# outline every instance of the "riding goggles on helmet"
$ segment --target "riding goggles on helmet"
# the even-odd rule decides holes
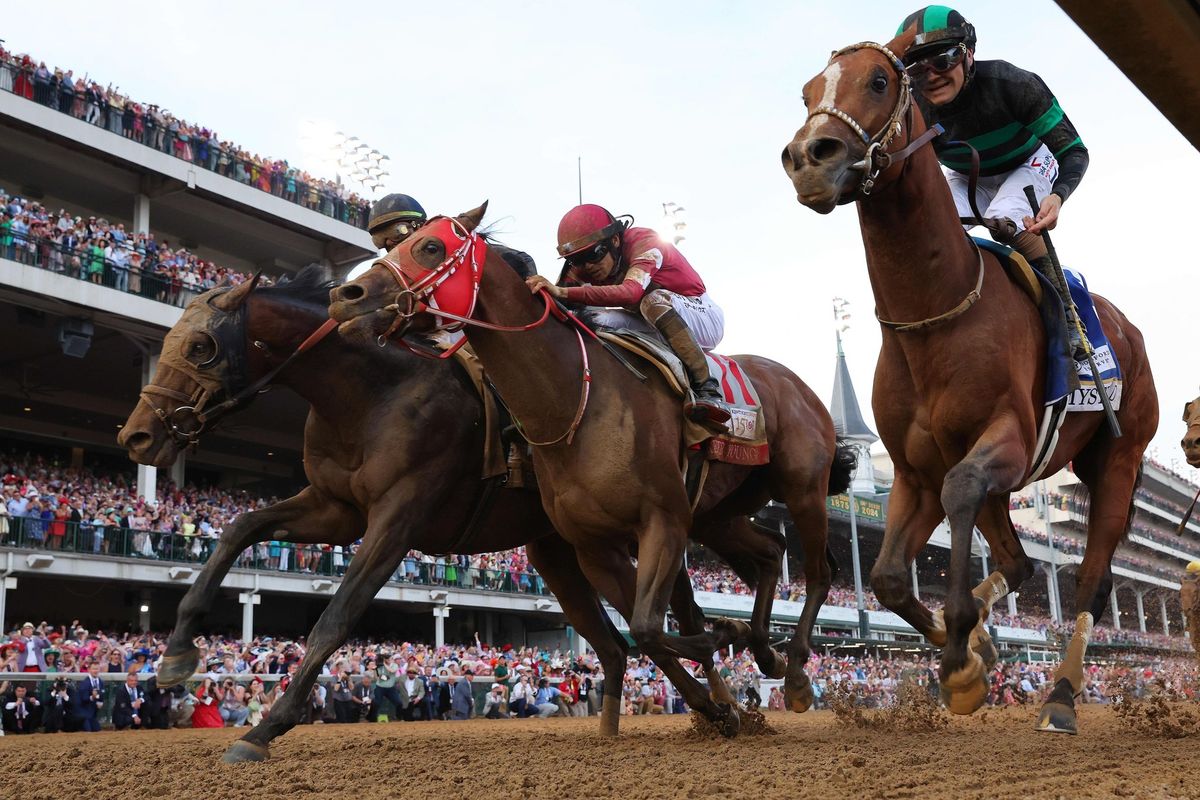
[[[606,241],[602,241],[589,248],[571,255],[565,259],[566,266],[573,268],[581,266],[585,264],[595,264],[601,261],[610,251],[610,244]]]
[[[966,45],[962,43],[958,43],[947,50],[923,57],[905,67],[913,79],[920,79],[924,77],[931,71],[938,73],[945,73],[958,66],[964,59],[968,51]]]

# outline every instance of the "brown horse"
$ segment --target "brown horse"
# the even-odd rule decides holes
[[[660,664],[692,708],[703,712],[729,732],[737,720],[728,707],[709,698],[698,682],[679,667],[678,657],[704,662],[728,642],[729,630],[719,626],[711,635],[695,628],[675,637],[663,633],[667,602],[679,573],[689,527],[719,539],[749,525],[745,518],[772,497],[786,502],[803,545],[808,592],[805,606],[790,648],[787,675],[788,700],[795,711],[809,707],[813,691],[804,670],[812,625],[831,584],[831,567],[826,555],[826,497],[832,478],[837,492],[846,488],[854,457],[838,447],[829,413],[799,378],[778,364],[751,355],[737,358],[760,392],[771,449],[771,463],[757,468],[714,463],[693,515],[681,469],[682,420],[678,402],[657,373],[643,383],[563,318],[548,321],[552,301],[531,296],[522,279],[503,264],[476,231],[487,204],[455,219],[439,217],[359,278],[331,291],[330,315],[343,322],[341,331],[372,336],[428,328],[436,323],[426,300],[447,320],[446,294],[441,301],[410,288],[422,279],[436,293],[457,274],[453,298],[478,298],[462,311],[476,318],[464,329],[491,379],[535,448],[535,465],[543,503],[556,529],[575,547],[586,576],[627,620],[637,645]],[[771,592],[760,584],[755,605],[772,603]],[[392,305],[398,280],[406,287]],[[475,276],[474,287],[461,283],[466,274]]]
[[[783,152],[783,163],[802,204],[826,214],[839,204],[857,201],[870,279],[880,320],[925,323],[909,331],[885,322],[873,393],[873,407],[881,436],[896,466],[882,549],[870,577],[878,598],[944,650],[940,673],[951,711],[970,714],[986,695],[985,658],[995,658],[983,625],[992,603],[1032,575],[1032,565],[1020,546],[1008,514],[1008,494],[1029,481],[1041,413],[1047,342],[1038,312],[990,254],[979,252],[966,237],[932,148],[922,146],[931,137],[917,108],[910,102],[908,77],[898,57],[913,40],[911,30],[885,46],[867,42],[835,52],[826,69],[803,87],[809,118]],[[1073,638],[1039,722],[1039,730],[1076,732],[1073,695],[1081,689],[1083,657],[1093,622],[1101,617],[1112,585],[1111,558],[1128,525],[1143,452],[1158,423],[1157,397],[1141,334],[1107,299],[1095,297],[1098,314],[1125,376],[1119,420],[1125,436],[1114,440],[1099,413],[1071,413],[1062,425],[1046,475],[1070,464],[1092,493],[1086,554],[1078,572],[1078,614]],[[951,525],[951,563],[943,623],[908,591],[908,567],[945,514]],[[972,592],[969,575],[972,527],[978,523],[997,559],[997,570]]]
[[[1185,404],[1182,418],[1187,426],[1181,445],[1188,463],[1193,467],[1200,467],[1200,396]]]
[[[159,683],[167,687],[188,678],[196,668],[197,652],[192,640],[226,573],[245,547],[278,535],[290,542],[348,544],[362,537],[363,544],[310,638],[307,662],[270,718],[229,749],[228,761],[266,758],[268,742],[293,726],[322,662],[337,646],[408,550],[485,552],[526,545],[529,558],[555,594],[572,624],[594,646],[608,675],[622,675],[627,648],[578,566],[573,550],[552,530],[534,491],[498,489],[481,512],[487,490],[480,478],[483,447],[483,406],[474,386],[458,366],[419,358],[399,348],[362,348],[333,334],[300,351],[325,320],[329,288],[323,269],[309,267],[285,288],[255,288],[254,283],[209,292],[193,300],[166,339],[157,372],[119,437],[135,461],[165,467],[174,461],[183,447],[199,438],[204,426],[190,408],[198,406],[211,426],[226,412],[252,401],[265,381],[289,386],[313,406],[305,430],[305,466],[311,485],[290,500],[243,515],[226,528],[215,551],[179,606],[177,622],[160,668]],[[753,585],[777,573],[784,545],[775,537],[749,525],[727,537],[705,541]],[[617,731],[621,681],[606,680],[601,732],[612,735]],[[704,626],[685,574],[673,602],[684,626]],[[766,637],[767,613],[752,621],[753,638]],[[418,431],[439,430],[436,443]],[[468,525],[476,532],[465,542]],[[328,376],[345,371],[335,382]]]

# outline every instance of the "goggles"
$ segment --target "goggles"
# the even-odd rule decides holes
[[[608,241],[602,241],[584,250],[566,257],[565,262],[568,267],[573,268],[582,266],[586,264],[595,264],[599,262],[610,252],[611,248]]]
[[[946,50],[920,59],[907,67],[911,77],[918,80],[924,77],[931,71],[937,73],[945,73],[958,66],[964,59],[967,53],[966,45],[961,42]]]

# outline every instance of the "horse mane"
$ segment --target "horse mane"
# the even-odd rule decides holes
[[[480,238],[491,247],[495,248],[503,261],[523,279],[529,278],[537,273],[536,265],[532,257],[522,251],[510,248],[499,241],[495,230],[497,222],[484,229],[476,231]]]
[[[277,285],[257,288],[255,292],[262,292],[281,300],[311,305],[328,305],[330,289],[340,285],[341,281],[333,278],[328,268],[318,263],[310,263],[293,276],[284,276]]]

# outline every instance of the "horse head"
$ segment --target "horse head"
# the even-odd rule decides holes
[[[164,339],[153,381],[144,387],[137,404],[118,435],[118,442],[136,463],[168,468],[187,445],[196,443],[206,424],[205,412],[215,404],[234,396],[247,382],[246,368],[245,303],[260,279],[261,273],[235,287],[219,286],[194,298]]]
[[[488,246],[476,231],[487,209],[487,202],[456,217],[435,217],[377,261],[361,276],[330,291],[329,315],[340,323],[339,331],[343,336],[372,339],[383,345],[389,337],[439,328],[456,328],[462,324],[453,318],[471,317]]]
[[[1186,459],[1191,466],[1200,468],[1200,396],[1185,404],[1183,415],[1183,421],[1188,425],[1181,443]]]
[[[820,213],[829,213],[835,206],[859,199],[898,176],[902,160],[910,151],[895,152],[916,132],[904,129],[920,116],[913,110],[909,77],[900,59],[911,44],[916,30],[911,28],[885,45],[865,41],[833,52],[825,69],[806,83],[802,91],[809,117],[782,153],[783,166],[795,187],[799,202]]]

